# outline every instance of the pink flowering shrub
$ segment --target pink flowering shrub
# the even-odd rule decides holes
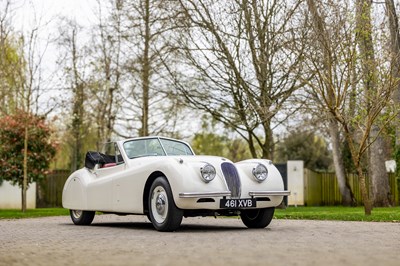
[[[5,180],[9,181],[14,184],[18,184],[21,188],[23,180],[24,146],[25,132],[26,127],[28,131],[28,145],[27,154],[28,184],[35,181],[42,179],[46,176],[50,163],[56,152],[56,143],[51,141],[51,136],[52,132],[50,128],[43,117],[27,113],[20,110],[14,114],[0,117],[0,181]]]

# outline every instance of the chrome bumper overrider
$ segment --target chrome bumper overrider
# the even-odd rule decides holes
[[[179,193],[179,197],[182,198],[196,198],[215,197],[222,197],[231,196],[231,192],[229,191],[222,191],[220,192],[183,192]],[[290,191],[250,191],[248,196],[255,197],[278,196],[286,196],[290,195]]]

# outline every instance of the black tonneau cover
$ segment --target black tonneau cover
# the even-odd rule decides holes
[[[95,165],[98,164],[103,165],[109,163],[115,163],[115,156],[112,156],[108,155],[95,151],[89,151],[86,153],[85,162],[85,167],[89,169],[94,169]]]

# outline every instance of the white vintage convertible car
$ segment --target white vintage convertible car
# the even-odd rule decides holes
[[[179,228],[183,217],[200,216],[212,216],[221,215],[228,216],[239,215],[246,226],[250,228],[264,228],[272,221],[275,207],[281,204],[283,197],[289,195],[290,191],[285,191],[281,175],[270,160],[254,159],[233,163],[225,158],[213,156],[195,156],[191,147],[185,142],[163,137],[143,137],[107,143],[103,152],[88,152],[85,161],[85,167],[72,173],[65,183],[62,198],[63,207],[69,209],[71,218],[74,224],[81,225],[90,225],[97,211],[122,215],[131,214],[139,214],[146,215],[158,231],[173,231]]]

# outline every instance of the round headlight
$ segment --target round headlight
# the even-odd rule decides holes
[[[268,171],[266,167],[262,164],[258,164],[255,168],[254,167],[252,173],[256,180],[256,181],[261,182],[265,180],[268,176]]]
[[[211,181],[215,178],[216,174],[216,170],[215,169],[212,165],[207,163],[207,164],[200,168],[201,175],[203,179],[203,181],[207,183]]]

